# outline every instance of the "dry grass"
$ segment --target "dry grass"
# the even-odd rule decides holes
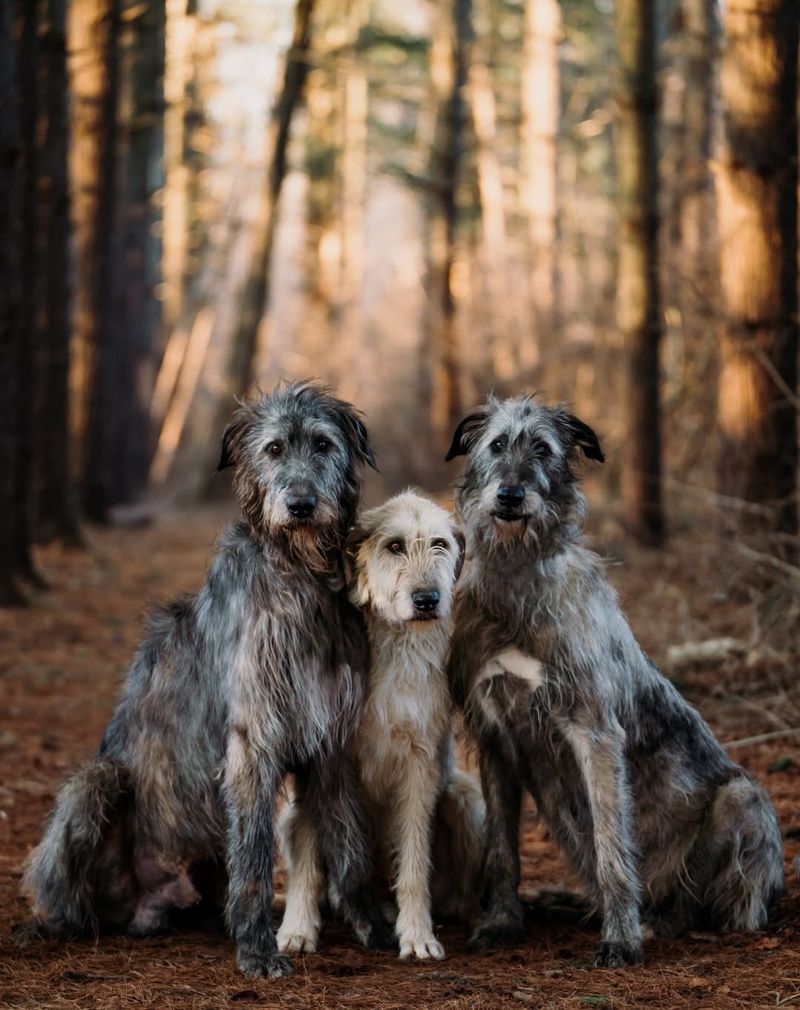
[[[525,946],[484,956],[465,955],[465,930],[450,925],[441,932],[450,957],[439,965],[400,965],[391,954],[362,952],[339,926],[327,929],[323,954],[297,959],[295,976],[278,982],[250,982],[236,973],[231,942],[220,932],[171,934],[142,942],[118,937],[66,944],[49,942],[19,949],[10,941],[11,928],[25,919],[26,909],[18,893],[20,862],[36,840],[59,783],[70,768],[93,752],[140,631],[145,602],[199,585],[215,529],[223,522],[217,512],[168,515],[145,529],[92,531],[88,551],[74,553],[50,547],[39,557],[52,587],[30,610],[0,614],[0,667],[4,704],[0,713],[0,945],[0,1005],[59,1010],[127,1007],[211,1010],[242,1005],[300,1008],[436,1008],[440,1010],[508,1008],[710,1008],[800,1006],[800,888],[793,876],[768,933],[754,936],[702,936],[648,945],[646,966],[615,972],[590,970],[592,930],[531,917]],[[726,741],[800,723],[795,630],[764,621],[764,593],[724,591],[714,544],[683,537],[664,555],[629,551],[624,564],[611,570],[637,634],[656,660],[674,643],[727,636],[746,640],[750,651],[712,668],[686,667],[679,683]],[[738,748],[735,756],[764,780],[774,797],[786,836],[787,871],[800,850],[800,763],[796,736]],[[557,852],[527,812],[522,852],[524,888],[561,881],[565,873]]]

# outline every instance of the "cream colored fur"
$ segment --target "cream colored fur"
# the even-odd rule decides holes
[[[479,786],[472,777],[456,769],[451,726],[451,703],[443,668],[449,639],[452,593],[463,559],[463,541],[446,510],[412,492],[406,492],[363,514],[349,541],[351,600],[364,609],[370,638],[371,660],[367,698],[355,750],[380,861],[390,865],[398,912],[396,926],[401,958],[442,958],[445,952],[433,933],[430,878],[435,834],[437,901],[445,911],[463,915],[476,904],[484,842],[484,808]],[[281,949],[288,952],[316,950],[319,930],[319,904],[323,883],[315,848],[313,825],[303,823],[301,808],[289,804],[283,827],[284,846],[290,863],[286,910],[277,938]],[[420,620],[411,594],[422,590],[440,593],[436,619]]]

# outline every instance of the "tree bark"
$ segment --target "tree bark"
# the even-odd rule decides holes
[[[0,286],[0,516],[0,606],[25,602],[21,582],[28,574],[20,552],[27,549],[27,542],[19,540],[24,531],[24,517],[19,517],[20,502],[25,489],[18,486],[19,472],[18,459],[21,451],[22,437],[19,409],[21,349],[21,297],[19,255],[19,181],[20,147],[16,61],[13,38],[14,12],[13,0],[0,0],[0,94],[4,95],[0,107],[0,275],[2,279]]]
[[[69,45],[71,56],[74,119],[71,167],[76,228],[77,262],[75,336],[77,344],[76,381],[79,410],[75,428],[80,451],[79,469],[82,505],[89,520],[106,522],[109,508],[115,499],[113,455],[117,444],[115,373],[114,361],[117,287],[114,261],[118,251],[118,161],[119,39],[121,0],[72,0],[69,16]]]
[[[46,125],[42,156],[42,166],[45,183],[43,236],[47,254],[43,259],[44,283],[44,317],[41,338],[35,453],[37,468],[35,517],[37,540],[47,540],[56,537],[73,543],[79,538],[74,484],[70,463],[69,414],[69,362],[72,296],[70,247],[71,237],[68,165],[69,131],[66,31],[66,0],[46,0],[46,16],[42,46],[44,65],[42,102]]]
[[[618,52],[616,154],[618,184],[619,252],[616,308],[618,327],[625,343],[628,358],[627,421],[628,442],[623,481],[624,498],[633,533],[641,542],[657,547],[663,540],[659,390],[659,345],[662,326],[658,274],[658,252],[657,103],[654,5],[648,0],[617,0],[615,11]]]
[[[279,94],[273,108],[268,136],[269,159],[266,186],[257,227],[262,239],[253,254],[251,271],[241,297],[238,324],[234,335],[228,368],[227,385],[232,395],[244,395],[252,382],[252,365],[260,327],[268,298],[270,262],[277,222],[278,203],[286,171],[286,159],[291,122],[296,108],[301,100],[308,70],[308,56],[311,40],[311,22],[314,0],[297,0],[293,37],[286,61]]]
[[[123,266],[123,324],[115,357],[119,398],[114,486],[116,499],[128,502],[142,492],[146,480],[152,444],[149,416],[149,405],[154,386],[157,360],[162,349],[161,304],[157,296],[162,248],[160,233],[161,211],[156,198],[164,186],[164,90],[166,14],[164,0],[152,0],[147,4],[135,6],[128,28],[131,34],[130,61],[130,92],[126,136]]]
[[[430,422],[435,445],[444,452],[461,412],[459,353],[456,328],[456,301],[453,283],[458,217],[457,190],[463,153],[463,131],[466,111],[463,94],[468,74],[467,55],[470,38],[471,0],[453,0],[449,6],[438,5],[431,49],[431,72],[432,96],[436,111],[434,137],[430,160],[427,218],[428,263],[425,349],[427,354],[426,373],[423,377],[423,390],[430,389]]]
[[[529,239],[531,298],[536,335],[522,342],[520,357],[523,368],[534,368],[540,360],[538,341],[554,328],[557,318],[557,253],[558,231],[557,194],[557,141],[560,113],[560,80],[558,47],[562,32],[560,0],[526,0],[525,11],[521,102],[522,124],[521,186],[522,203],[527,219]]]
[[[796,0],[728,0],[724,16],[726,46],[721,66],[724,136],[719,168],[716,175],[724,320],[721,334],[718,396],[719,450],[719,490],[724,494],[769,506],[773,511],[772,528],[790,534],[797,533],[797,468],[798,464],[797,409],[798,300],[797,295],[797,198],[798,180],[797,73],[800,3]]]

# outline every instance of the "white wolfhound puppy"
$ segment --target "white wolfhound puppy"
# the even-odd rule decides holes
[[[364,715],[353,745],[377,849],[378,865],[390,865],[398,911],[396,926],[401,958],[442,958],[445,952],[433,933],[430,881],[432,857],[437,872],[433,900],[442,913],[468,916],[476,909],[484,843],[484,804],[477,781],[455,767],[450,698],[443,667],[449,640],[452,594],[464,559],[464,539],[448,512],[410,490],[361,515],[346,547],[351,600],[364,610],[370,642],[371,658]],[[289,952],[316,950],[325,869],[319,863],[314,827],[299,805],[288,806],[282,834],[289,867],[286,910],[277,938],[281,950]]]

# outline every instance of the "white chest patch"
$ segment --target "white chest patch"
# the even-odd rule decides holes
[[[540,688],[544,682],[544,666],[540,661],[530,656],[526,656],[517,649],[512,648],[503,651],[488,662],[484,667],[475,683],[479,684],[496,676],[509,675],[525,681],[529,684],[531,691]]]

